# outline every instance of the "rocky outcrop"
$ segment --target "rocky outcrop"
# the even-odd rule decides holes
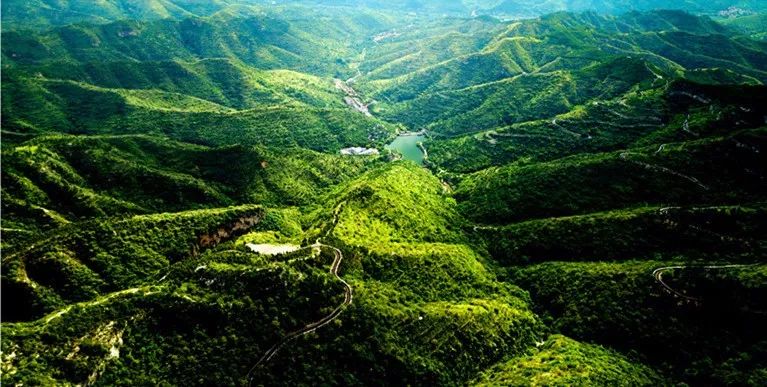
[[[244,234],[260,222],[263,218],[264,213],[259,213],[254,215],[244,216],[239,218],[230,224],[222,226],[214,231],[199,236],[197,241],[193,248],[193,255],[198,255],[201,250],[210,248]]]

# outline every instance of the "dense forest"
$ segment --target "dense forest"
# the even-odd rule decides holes
[[[238,386],[259,385],[763,386],[767,384],[767,51],[767,3],[755,0],[546,0],[359,0],[145,0],[7,0],[2,3],[1,339],[2,385]]]

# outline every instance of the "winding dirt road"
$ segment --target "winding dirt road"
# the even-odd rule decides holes
[[[642,167],[646,169],[675,176],[683,179],[695,184],[699,187],[704,190],[709,190],[709,187],[700,182],[697,178],[690,176],[663,166],[652,164],[646,162],[635,160],[630,158],[631,155],[646,156],[645,154],[629,152],[624,152],[619,155],[620,159],[634,164]]]
[[[347,95],[344,99],[345,103],[349,106],[368,117],[373,117],[369,110],[369,107],[374,103],[365,104],[362,100],[359,94],[350,86],[345,82],[339,79],[335,79],[335,84],[336,88],[344,92]]]
[[[682,270],[692,268],[711,270],[737,268],[752,267],[757,265],[755,264],[750,264],[746,265],[722,265],[700,266],[674,266],[662,267],[654,270],[652,274],[656,281],[668,292],[674,296],[690,302],[702,302],[701,298],[689,296],[673,288],[663,281],[662,275],[665,272],[673,270]]]
[[[290,333],[264,353],[255,365],[250,370],[248,374],[248,385],[252,386],[256,370],[271,360],[277,353],[281,349],[290,342],[302,336],[315,331],[335,320],[352,301],[353,293],[351,286],[337,274],[343,259],[343,254],[337,247],[317,243],[307,248],[320,248],[325,247],[333,250],[335,257],[330,269],[330,273],[340,282],[344,285],[344,301],[329,314],[321,319],[317,321],[310,323],[298,330]]]

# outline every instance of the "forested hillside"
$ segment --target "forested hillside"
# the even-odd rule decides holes
[[[535,1],[519,0],[393,1],[297,0],[8,1],[2,3],[2,176],[0,368],[4,385],[247,386],[264,385],[588,385],[607,386],[712,385],[759,386],[767,384],[767,198],[767,44],[762,1]]]

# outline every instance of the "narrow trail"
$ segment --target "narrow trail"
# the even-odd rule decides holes
[[[574,122],[575,124],[596,125],[609,127],[633,129],[638,128],[652,129],[657,128],[660,124],[644,123],[632,123],[634,124],[622,123],[610,122],[599,120],[579,120]]]
[[[673,270],[696,269],[713,270],[717,270],[737,268],[741,268],[757,266],[759,264],[733,264],[731,265],[720,265],[698,266],[671,266],[658,268],[654,270],[652,274],[657,283],[661,285],[663,289],[673,296],[689,302],[698,303],[702,302],[704,299],[697,297],[693,297],[683,293],[675,289],[663,281],[663,273]]]
[[[701,135],[689,129],[689,122],[690,116],[691,115],[687,114],[686,118],[682,126],[682,130],[696,137],[698,137]]]
[[[552,119],[551,124],[558,129],[574,137],[579,139],[582,138],[582,135],[566,128],[561,125],[558,124],[557,119]]]
[[[623,160],[640,166],[647,169],[676,176],[683,179],[695,184],[704,190],[709,190],[709,187],[700,182],[697,178],[683,174],[683,173],[661,166],[641,161],[635,160],[630,159],[629,157],[631,154],[645,156],[644,154],[633,153],[629,152],[622,152],[619,157]]]
[[[497,131],[491,130],[485,134],[486,137],[491,138],[495,137],[512,138],[542,138],[552,140],[559,140],[559,138],[553,136],[534,134],[518,134],[508,133],[502,132],[504,133],[498,133]]]
[[[148,296],[157,293],[157,289],[153,289],[151,285],[132,288],[111,293],[94,300],[69,305],[57,311],[51,313],[36,321],[38,322],[42,322],[41,328],[45,326],[68,313],[75,307],[82,308],[88,308],[100,305],[120,296],[131,294],[136,294],[143,291],[143,296]]]
[[[654,115],[640,115],[639,109],[643,109],[644,113],[649,114],[651,113],[656,114],[656,110],[643,108],[635,106],[628,105],[624,100],[617,103],[594,101],[591,105],[599,108],[603,111],[625,120],[636,121],[652,121],[658,123],[662,122],[662,118]],[[632,109],[635,115],[628,115],[615,109],[614,105],[617,105]]]
[[[653,80],[652,86],[655,87],[656,82],[659,81],[665,81],[665,83],[664,90],[668,90],[668,89],[670,85],[670,80],[666,79],[661,75],[657,73],[649,66],[648,62],[645,62],[645,68],[657,78]]]
[[[257,363],[252,367],[248,373],[248,385],[252,386],[256,370],[271,360],[278,352],[282,348],[292,341],[300,337],[315,331],[330,323],[338,317],[348,305],[352,304],[353,294],[352,287],[344,280],[339,276],[338,272],[343,259],[343,253],[337,247],[316,243],[308,248],[320,248],[325,247],[333,250],[335,257],[330,269],[330,273],[340,282],[344,285],[344,301],[329,314],[321,319],[310,323],[300,329],[290,333],[264,353]]]

